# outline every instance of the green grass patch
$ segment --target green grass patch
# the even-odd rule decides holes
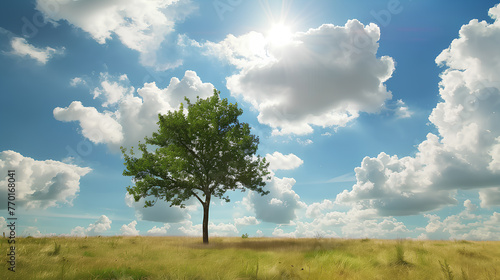
[[[143,280],[149,279],[149,274],[145,271],[139,269],[123,268],[111,269],[113,268],[106,268],[104,269],[96,270],[91,273],[91,279],[100,280],[126,279],[135,280]]]
[[[88,251],[84,251],[83,254],[83,256],[88,257],[94,257],[97,256],[93,253]]]
[[[49,252],[48,255],[51,256],[56,256],[60,254],[61,248],[61,244],[57,244],[57,242],[54,242],[54,247],[53,251]]]
[[[74,279],[229,279],[426,279],[497,279],[500,272],[500,242],[414,241],[410,240],[344,239],[313,238],[308,239],[248,238],[212,238],[210,244],[203,245],[200,238],[174,237],[107,237],[67,238],[56,237],[52,238],[16,238],[16,273],[7,273],[8,262],[0,262],[1,279],[31,279],[35,280]],[[8,249],[4,239],[0,247],[0,253],[6,255]]]

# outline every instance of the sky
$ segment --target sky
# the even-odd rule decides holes
[[[28,0],[24,1],[3,1],[0,5],[0,186],[0,231],[7,232],[8,217],[16,217],[18,236],[107,236],[124,235],[161,236],[201,236],[202,206],[192,198],[183,210],[160,200],[153,208],[142,208],[144,201],[135,202],[125,189],[133,184],[131,177],[122,176],[124,168],[120,146],[130,148],[157,130],[157,116],[178,108],[185,96],[191,99],[210,97],[214,88],[245,111],[239,120],[247,122],[260,140],[258,154],[269,160],[271,176],[265,188],[271,192],[265,197],[252,192],[228,191],[230,202],[214,199],[210,209],[209,236],[292,237],[380,238],[500,240],[500,17],[500,6],[497,1],[365,0],[342,1],[296,0],[205,0]],[[15,170],[15,216],[8,212],[8,170]]]

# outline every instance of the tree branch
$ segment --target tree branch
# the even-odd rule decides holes
[[[199,200],[202,205],[204,205],[204,203],[198,195],[193,191],[192,190],[192,194]]]
[[[201,161],[201,159],[192,149],[188,147],[186,143],[180,139],[178,139],[179,143],[190,153],[197,159],[200,161]]]
[[[208,181],[208,171],[206,165],[205,167],[205,162],[203,162],[202,158],[189,147],[182,139],[178,139],[179,143],[191,154],[197,159],[198,166],[205,171],[201,174],[205,175],[205,180]]]

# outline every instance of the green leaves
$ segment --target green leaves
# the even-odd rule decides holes
[[[169,111],[166,115],[159,115],[159,129],[149,137],[145,137],[145,144],[139,143],[138,148],[142,155],[140,158],[135,157],[132,148],[127,155],[127,149],[122,148],[125,164],[124,176],[133,176],[135,185],[127,188],[128,192],[133,195],[136,201],[151,196],[168,201],[173,205],[184,206],[184,202],[194,195],[203,205],[208,204],[212,195],[225,200],[230,201],[228,197],[223,196],[227,190],[248,189],[264,194],[269,193],[263,190],[265,183],[264,178],[269,175],[267,161],[259,156],[255,156],[259,142],[258,138],[250,133],[250,126],[246,123],[240,123],[238,118],[244,112],[234,104],[229,103],[227,99],[219,99],[219,92],[214,89],[214,94],[206,99],[197,98],[196,103],[192,103],[186,98],[186,109],[182,103],[178,111]],[[153,202],[148,201],[145,206],[153,206]],[[153,153],[147,150],[154,149]]]

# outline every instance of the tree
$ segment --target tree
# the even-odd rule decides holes
[[[213,196],[229,202],[229,196],[224,196],[227,190],[243,190],[248,189],[264,195],[270,191],[264,191],[265,179],[269,174],[268,168],[269,164],[265,159],[255,155],[259,144],[259,139],[250,133],[250,128],[248,124],[239,122],[238,117],[244,112],[234,104],[228,103],[227,99],[219,99],[220,92],[214,89],[214,95],[206,99],[197,98],[197,102],[193,104],[186,97],[187,107],[187,114],[182,102],[178,111],[171,111],[164,115],[159,114],[159,130],[150,137],[145,137],[145,143],[139,143],[138,148],[142,154],[141,157],[135,157],[133,147],[127,155],[127,149],[121,147],[126,167],[123,176],[134,176],[133,181],[135,185],[127,188],[129,194],[133,195],[136,202],[143,198],[147,199],[152,196],[157,199],[146,201],[144,207],[151,207],[159,199],[170,202],[170,206],[179,206],[184,209],[186,200],[193,196],[203,205],[203,243],[208,243],[208,227],[210,202]],[[154,152],[148,151],[156,146]]]

